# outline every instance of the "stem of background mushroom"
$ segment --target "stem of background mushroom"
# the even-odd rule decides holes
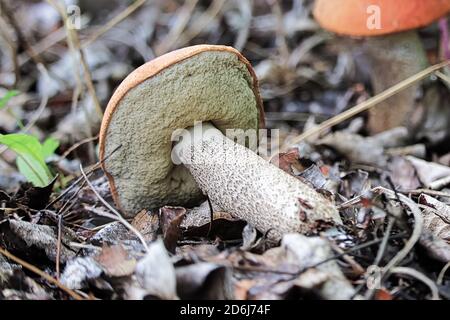
[[[428,61],[423,47],[418,35],[414,30],[397,34],[366,38],[365,49],[371,65],[371,73],[373,89],[375,94],[379,93],[401,81],[424,69],[428,66]],[[414,104],[417,91],[419,85],[417,84],[384,101],[378,106],[369,111],[369,128],[373,134],[398,126],[403,125],[411,126],[411,116],[414,110]]]
[[[295,232],[307,233],[314,230],[320,221],[327,221],[340,224],[341,220],[335,205],[298,179],[266,161],[250,150],[226,137],[210,123],[204,123],[185,130],[181,136],[182,140],[175,144],[173,152],[183,164],[187,167],[202,191],[206,194],[216,206],[249,223],[272,239],[280,239],[284,233]]]

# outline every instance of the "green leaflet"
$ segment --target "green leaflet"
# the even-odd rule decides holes
[[[19,91],[13,90],[9,91],[0,99],[0,109],[1,109],[6,106],[6,105],[11,98],[18,95],[19,93]]]
[[[41,145],[37,138],[31,135],[23,134],[14,134],[0,135],[0,143],[5,145],[12,150],[17,153],[17,166],[19,170],[34,186],[43,187],[47,185],[53,178],[51,173],[44,160],[54,153],[59,144],[55,139],[49,138]]]

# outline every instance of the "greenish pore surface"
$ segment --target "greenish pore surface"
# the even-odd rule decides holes
[[[121,206],[128,216],[133,216],[141,209],[150,209],[166,205],[194,205],[204,197],[189,172],[184,166],[174,166],[171,157],[172,144],[171,137],[174,129],[192,127],[195,121],[210,121],[223,133],[230,128],[249,129],[258,129],[259,112],[256,99],[252,89],[253,80],[245,64],[241,62],[235,54],[227,52],[203,52],[168,68],[132,89],[126,94],[117,107],[108,128],[104,155],[110,154],[117,146],[122,145],[105,163],[106,170],[114,179]]]

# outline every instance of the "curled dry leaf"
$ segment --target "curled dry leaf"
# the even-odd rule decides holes
[[[245,282],[239,281],[236,285],[235,290],[240,298],[255,299],[284,299],[291,295],[295,287],[304,289],[303,294],[311,294],[326,299],[348,299],[354,295],[355,291],[352,285],[345,277],[335,260],[326,261],[332,257],[331,248],[327,241],[318,237],[309,237],[298,234],[288,234],[283,237],[281,246],[270,249],[260,255],[247,252],[234,252],[226,258],[235,267],[239,279],[247,279],[252,280]]]
[[[53,189],[54,184],[57,180],[56,176],[47,186],[43,187],[35,187],[25,183],[26,187],[24,190],[20,189],[18,193],[14,196],[14,200],[19,203],[33,209],[39,210],[44,209],[48,202]]]
[[[450,261],[450,206],[447,205],[427,195],[423,194],[419,198],[419,203],[423,204],[429,207],[422,210],[423,222],[423,227],[424,231],[419,241],[431,256],[445,263]]]
[[[327,280],[318,289],[322,297],[326,299],[349,299],[355,294],[355,290],[348,280],[347,280],[336,262],[333,260],[323,263],[323,261],[332,257],[332,251],[330,246],[327,241],[318,237],[307,237],[300,234],[288,234],[283,237],[282,244],[288,258],[297,261],[297,265],[302,269],[313,267],[323,273],[327,275]]]
[[[298,174],[298,178],[299,177],[307,181],[312,184],[315,189],[319,189],[323,188],[327,189],[329,188],[326,188],[328,180],[325,176],[322,170],[315,164],[313,164]],[[323,169],[326,170],[328,169]],[[328,190],[331,191],[333,190]]]
[[[228,267],[212,263],[208,263],[204,262],[176,268],[177,290],[179,297],[182,299],[234,299],[233,292],[231,272]]]
[[[151,244],[145,257],[138,261],[135,271],[135,276],[129,281],[131,282],[125,284],[124,288],[128,299],[142,299],[148,296],[156,297],[160,299],[178,299],[176,291],[176,279],[175,270],[163,243],[162,240],[157,240]]]
[[[368,173],[366,171],[359,170],[355,171],[351,171],[346,174],[342,177],[342,182],[340,188],[340,193],[346,197],[349,198],[353,197],[357,195],[364,194],[370,190],[371,186],[371,182],[370,182]]]
[[[252,226],[248,224],[244,227],[242,234],[243,242],[243,243],[241,247],[241,250],[248,251],[257,246],[259,242],[258,239],[257,234],[258,236],[257,230]]]
[[[388,168],[390,172],[390,176],[394,185],[398,187],[401,190],[413,190],[421,186],[421,183],[419,179],[415,168],[410,161],[409,161],[404,157],[397,156],[392,158],[388,165]]]
[[[435,181],[446,177],[450,176],[450,168],[446,166],[437,163],[431,162],[426,161],[412,156],[406,156],[407,160],[411,162],[414,167],[421,182],[426,186],[428,186]]]
[[[150,212],[146,210],[142,210],[141,212],[136,215],[132,221],[131,225],[139,232],[140,232],[146,241],[149,242],[156,240],[158,229],[159,231],[160,225],[159,216]]]
[[[447,205],[439,201],[428,195],[422,194],[419,198],[419,203],[423,204],[431,208],[429,209],[424,209],[422,213],[424,220],[424,227],[434,235],[446,241],[450,241],[450,206]]]
[[[164,244],[170,253],[175,253],[175,249],[179,238],[181,233],[180,226],[185,216],[186,209],[181,207],[173,207],[165,206],[160,209],[160,216],[161,226],[163,233]]]
[[[270,162],[284,171],[292,175],[294,174],[294,168],[298,171],[302,171],[305,169],[301,164],[299,160],[300,159],[299,152],[298,148],[293,148],[284,153],[280,153],[276,155],[271,158]]]

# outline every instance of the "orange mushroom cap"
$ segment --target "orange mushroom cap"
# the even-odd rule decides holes
[[[313,13],[315,18],[323,28],[339,34],[353,36],[372,36],[389,34],[414,29],[426,26],[445,15],[450,11],[450,0],[316,0]]]

